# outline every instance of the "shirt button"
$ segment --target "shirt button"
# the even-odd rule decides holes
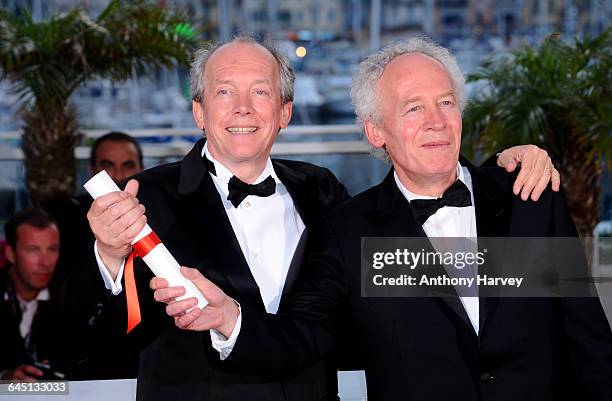
[[[258,252],[254,251],[251,252],[253,256],[257,258],[258,256]]]
[[[489,373],[485,372],[486,373],[482,373],[480,377],[480,381],[483,383],[487,383],[491,381],[494,377]]]
[[[251,203],[248,201],[245,202],[245,207],[249,208],[250,206],[251,208]]]

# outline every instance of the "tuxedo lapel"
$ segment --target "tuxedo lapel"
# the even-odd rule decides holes
[[[306,226],[310,225],[316,216],[314,212],[315,205],[319,203],[315,201],[317,192],[316,183],[309,179],[308,175],[276,160],[272,161],[274,170],[279,179],[287,189],[302,220]]]
[[[281,303],[285,298],[286,294],[290,292],[299,274],[302,265],[304,261],[306,246],[308,239],[308,227],[306,227],[303,232],[299,240],[294,253],[288,270],[283,289],[281,299]]]
[[[393,178],[392,173],[390,173],[391,180],[388,175],[381,189],[381,196],[379,199],[378,210],[383,218],[383,235],[390,237],[427,237],[421,225],[415,221],[410,204],[402,195],[396,185]]]
[[[176,210],[183,211],[199,211],[188,216],[184,216],[182,224],[190,238],[195,238],[202,242],[196,245],[197,249],[198,267],[203,273],[212,279],[221,275],[227,279],[239,297],[260,310],[265,310],[258,286],[251,272],[232,227],[219,194],[209,173],[206,165],[201,156],[201,150],[204,144],[204,139],[200,141],[182,162],[178,196]]]
[[[315,211],[316,207],[319,203],[316,198],[317,190],[316,183],[308,179],[308,175],[276,160],[272,161],[275,173],[286,188],[293,201],[295,209],[299,214],[305,226],[305,228],[299,240],[293,255],[285,280],[281,298],[281,304],[291,289],[299,274],[300,269],[304,259],[309,228],[315,219],[321,217],[319,213]]]
[[[472,165],[463,158],[460,163],[467,167],[472,178],[474,196],[477,231],[477,237],[507,237],[509,232],[511,213],[511,205],[509,202],[512,196],[510,187],[499,183],[494,180],[487,174],[486,170],[491,168],[479,168]],[[496,297],[479,297],[479,339],[486,333],[487,326],[497,307],[500,299]],[[479,240],[479,249],[483,246]]]
[[[421,225],[415,220],[410,204],[401,193],[396,184],[392,170],[387,176],[381,185],[381,189],[377,206],[377,214],[381,215],[382,235],[390,237],[427,237]],[[453,296],[437,297],[432,297],[434,301],[439,304],[441,308],[445,309],[447,307],[459,317],[468,330],[475,334],[468,316],[455,290],[451,286],[448,290],[452,292]],[[446,274],[443,266],[436,267],[440,274]],[[429,250],[434,251],[433,246],[429,242]]]
[[[508,202],[508,193],[510,188],[504,188],[485,173],[484,168],[478,168],[473,166],[468,162],[462,159],[461,163],[467,167],[472,178],[473,194],[474,192],[475,211],[478,237],[506,237],[508,233],[511,214],[511,206]]]

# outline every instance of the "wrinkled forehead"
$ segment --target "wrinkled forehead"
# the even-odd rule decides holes
[[[426,77],[430,77],[434,79],[447,81],[452,85],[452,81],[450,73],[442,63],[434,58],[425,54],[416,52],[417,53],[408,53],[397,56],[386,65],[378,82],[384,82],[392,86],[400,84],[404,81],[409,80],[415,81]]]
[[[222,46],[213,52],[205,66],[204,75],[205,80],[217,79],[219,75],[230,70],[232,67],[248,69],[255,71],[259,71],[261,75],[274,80],[280,82],[280,78],[279,67],[276,59],[272,53],[263,46],[257,43],[244,42],[232,42]]]

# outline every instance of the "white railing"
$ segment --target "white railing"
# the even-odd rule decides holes
[[[304,141],[286,142],[281,139],[272,148],[272,155],[336,154],[359,154],[368,152],[368,147],[362,140]],[[288,137],[310,136],[317,135],[325,136],[332,135],[354,135],[360,133],[360,127],[356,125],[311,125],[307,126],[292,126],[285,129],[281,132],[281,136]],[[171,142],[155,144],[142,143],[144,157],[160,158],[171,157],[183,157],[194,145],[188,141],[175,140]],[[179,139],[188,136],[198,136],[202,134],[195,128],[154,129],[122,130],[136,138],[159,137],[171,137]],[[22,150],[13,146],[0,146],[0,160],[23,160]],[[20,139],[21,131],[6,131],[0,133],[0,140],[11,140]],[[75,150],[75,156],[79,159],[88,159],[90,148],[86,146],[78,146]],[[105,134],[110,130],[83,130],[82,133],[88,138],[95,138]]]

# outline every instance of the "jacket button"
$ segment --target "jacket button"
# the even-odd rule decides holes
[[[486,373],[482,373],[480,377],[480,382],[485,383],[487,383],[493,379],[493,376],[489,373],[488,373],[484,372]]]

